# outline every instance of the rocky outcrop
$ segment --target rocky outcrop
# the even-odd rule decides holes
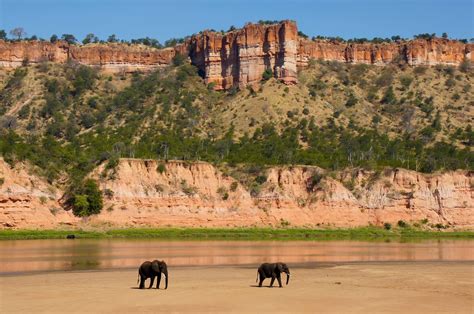
[[[63,210],[58,201],[62,195],[61,191],[48,184],[45,180],[34,174],[32,168],[27,167],[23,164],[18,164],[13,168],[0,157],[0,228],[34,228],[45,229],[77,223],[78,219],[73,217],[72,213]]]
[[[423,65],[435,65],[439,64],[450,65],[458,65],[465,59],[474,61],[474,44],[465,44],[459,41],[439,38],[435,38],[428,40],[420,39],[405,41],[375,44],[371,43],[350,43],[326,40],[318,40],[312,41],[304,39],[300,39],[299,43],[297,64],[300,69],[306,67],[310,59],[333,61],[337,61],[349,63],[359,63],[379,65],[384,65],[396,62],[403,61],[412,66]]]
[[[162,66],[170,64],[173,58],[180,48],[172,49],[174,48],[157,49],[144,46],[120,44],[91,44],[82,46],[70,45],[66,42],[60,41],[54,43],[39,41],[25,41],[5,42],[0,40],[0,66],[7,67],[16,67],[26,63],[31,64],[46,62],[66,63],[68,60],[74,62],[86,65],[95,66],[107,71],[123,71],[150,70]]]
[[[233,86],[244,86],[260,82],[265,70],[271,70],[274,76],[288,84],[296,83],[296,59],[298,43],[297,27],[295,23],[290,21],[284,21],[279,24],[268,25],[254,24],[247,24],[244,28],[223,34],[215,32],[206,31],[198,35],[192,37],[188,43],[191,60],[203,73],[207,84],[213,83],[217,89],[227,89]]]
[[[0,228],[47,228],[68,225],[94,224],[119,227],[144,226],[230,227],[237,226],[298,226],[311,227],[326,226],[349,227],[388,223],[395,224],[400,220],[412,223],[440,224],[463,229],[474,227],[474,178],[471,172],[459,171],[428,175],[402,169],[391,169],[380,173],[361,170],[344,171],[329,176],[322,168],[301,166],[269,168],[266,172],[267,180],[259,188],[258,193],[252,192],[233,178],[225,175],[210,164],[202,162],[193,163],[178,161],[160,162],[153,160],[122,159],[114,170],[107,170],[103,164],[90,175],[97,179],[104,196],[104,208],[99,215],[91,217],[85,221],[75,217],[60,206],[61,192],[27,171],[23,164],[12,168],[0,159],[0,178],[4,178],[0,190]]]
[[[54,43],[35,41],[20,41],[8,42],[0,41],[0,66],[9,67],[16,67],[26,62],[35,63],[46,61],[63,63],[70,60],[83,64],[101,67],[106,70],[147,70],[170,64],[174,56],[178,53],[188,56],[193,64],[197,66],[206,83],[211,84],[218,90],[237,86],[242,87],[260,82],[265,71],[270,70],[273,76],[287,84],[297,83],[297,69],[306,67],[310,59],[381,65],[402,61],[412,66],[441,64],[450,65],[457,65],[466,59],[474,62],[474,44],[465,44],[459,41],[439,38],[410,40],[385,43],[354,43],[326,40],[309,40],[299,36],[296,22],[286,20],[276,24],[246,24],[243,28],[224,33],[212,31],[205,31],[193,36],[184,43],[172,48],[158,49],[135,45],[119,44],[90,44],[82,46],[70,45],[61,41]]]

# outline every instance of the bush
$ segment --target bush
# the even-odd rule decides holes
[[[408,89],[411,84],[413,80],[413,77],[408,75],[404,75],[400,76],[400,82],[402,86],[406,89]]]
[[[384,225],[383,225],[385,230],[391,230],[392,226],[390,223],[384,223]]]
[[[161,163],[157,166],[157,171],[161,174],[162,174],[166,171],[166,167],[165,164]]]
[[[408,225],[405,221],[401,220],[400,219],[397,223],[398,227],[403,228],[409,227],[408,226]]]
[[[388,87],[384,95],[381,100],[381,103],[388,104],[395,104],[397,101],[396,97],[394,93],[393,88],[391,85],[390,87]]]
[[[256,177],[255,180],[258,184],[262,184],[266,182],[267,178],[265,175],[260,175]]]
[[[266,81],[272,78],[273,77],[273,73],[271,69],[267,69],[263,72],[262,76],[262,80],[265,81]]]
[[[72,206],[74,215],[81,217],[84,217],[99,213],[102,209],[103,205],[103,199],[102,194],[98,187],[97,183],[92,179],[87,179],[80,188],[78,188],[72,199]]]
[[[357,104],[358,100],[353,93],[350,93],[345,105],[347,107],[352,107]]]
[[[236,191],[238,187],[238,183],[234,181],[235,182],[232,182],[230,186],[230,190],[231,192],[235,192]]]
[[[172,62],[174,66],[179,66],[183,64],[184,64],[184,63],[186,59],[186,57],[181,54],[177,53],[179,54],[177,54],[173,57]]]

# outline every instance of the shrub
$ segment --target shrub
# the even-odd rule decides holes
[[[306,186],[307,191],[309,191],[309,192],[313,190],[315,186],[316,186],[320,183],[323,178],[323,175],[319,173],[314,173],[308,180]]]
[[[166,168],[165,164],[161,163],[157,166],[157,170],[160,174],[164,174],[162,173],[166,172]]]
[[[396,97],[394,93],[393,88],[391,85],[390,87],[388,87],[384,95],[381,100],[381,103],[388,104],[395,104],[397,101]]]
[[[4,184],[5,180],[2,176],[0,179],[0,186],[2,186]]]
[[[74,215],[81,217],[89,216],[94,214],[98,214],[102,209],[103,205],[103,201],[102,194],[98,187],[97,183],[92,179],[87,179],[82,186],[77,189],[73,197],[72,202],[72,206]]]
[[[227,189],[224,187],[219,187],[217,190],[217,192],[220,196],[222,200],[227,200],[229,196]]]
[[[179,66],[183,64],[184,64],[184,63],[186,59],[187,58],[183,55],[178,53],[179,54],[177,54],[173,57],[172,62],[174,66]]]
[[[413,80],[413,77],[408,75],[404,75],[400,76],[400,82],[402,86],[406,89],[408,89],[411,84]]]
[[[266,81],[272,78],[273,77],[273,73],[271,69],[267,69],[263,72],[262,76],[262,80],[265,81]]]
[[[392,84],[394,76],[393,75],[393,70],[389,68],[385,68],[380,75],[376,80],[376,82],[375,82],[378,87],[388,86]]]
[[[308,115],[310,113],[308,108],[304,108],[302,112],[304,115]]]
[[[262,184],[266,182],[267,178],[265,175],[260,175],[256,177],[255,180],[258,184]]]
[[[110,189],[105,189],[104,191],[104,195],[109,199],[113,198],[114,194],[114,192]]]
[[[345,105],[347,107],[352,107],[357,104],[358,100],[353,93],[350,93]]]
[[[409,227],[408,226],[408,225],[405,221],[401,220],[400,219],[397,223],[398,227],[403,228]]]
[[[181,183],[181,188],[183,192],[184,193],[188,196],[191,196],[197,193],[197,188],[190,186],[189,187],[184,179]]]
[[[391,230],[392,226],[390,223],[384,223],[384,225],[383,225],[385,230]]]
[[[236,191],[238,187],[238,183],[234,181],[235,182],[232,182],[230,186],[230,190],[231,192],[235,192]]]

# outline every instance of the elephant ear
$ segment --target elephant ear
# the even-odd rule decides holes
[[[277,269],[281,272],[283,272],[283,267],[282,263],[277,263]]]
[[[151,263],[151,267],[155,272],[159,272],[160,270],[160,266],[159,261],[155,260]]]

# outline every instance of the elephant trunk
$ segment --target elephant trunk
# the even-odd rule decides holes
[[[288,285],[290,277],[290,273],[288,272],[287,271],[287,276],[286,285]]]

